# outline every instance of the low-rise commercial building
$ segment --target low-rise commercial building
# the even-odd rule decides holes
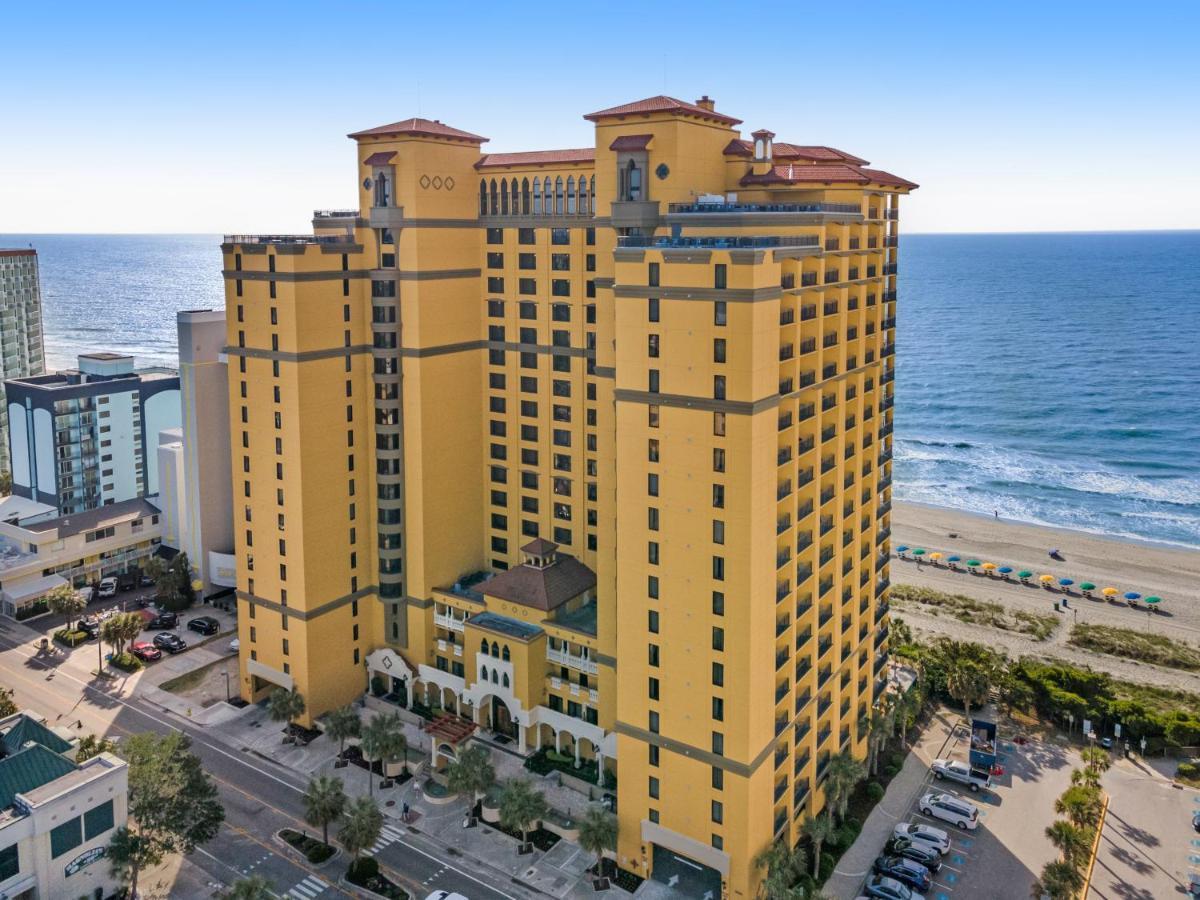
[[[120,887],[104,859],[114,832],[127,822],[128,764],[108,751],[76,763],[77,740],[60,729],[52,729],[35,713],[24,711],[0,720],[0,897],[22,900],[74,897],[108,897]]]

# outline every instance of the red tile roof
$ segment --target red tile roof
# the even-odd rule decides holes
[[[476,169],[505,166],[574,163],[594,163],[595,157],[594,148],[571,149],[485,154],[475,165]]]
[[[798,145],[776,141],[773,145],[773,155],[775,159],[802,159],[816,161],[844,162],[856,165],[865,165],[867,161],[848,153],[824,145]],[[753,155],[753,145],[750,141],[740,140],[733,140],[723,151],[725,155],[749,157]]]
[[[499,573],[475,587],[483,594],[544,611],[551,611],[596,586],[596,576],[586,565],[570,555],[558,553],[556,561],[545,568],[540,569],[524,563]]]
[[[722,124],[731,125],[741,124],[741,120],[706,109],[696,104],[687,102],[663,95],[656,96],[587,114],[584,118],[590,121],[598,121],[603,118],[662,112],[687,114]]]
[[[373,166],[379,166],[389,164],[395,155],[395,151],[383,151],[372,154],[364,160],[364,165]]]
[[[890,184],[916,189],[920,185],[882,170],[863,168],[862,171],[871,181],[883,184]]]
[[[349,134],[348,138],[357,139],[364,137],[379,136],[414,135],[441,137],[475,143],[487,142],[488,138],[477,135],[448,126],[438,121],[414,117],[397,122]]]
[[[840,182],[867,183],[870,179],[856,167],[844,164],[810,165],[774,165],[771,170],[760,175],[749,173],[743,177],[740,183],[744,186],[758,184],[783,184],[813,182],[823,183]]]
[[[645,150],[653,138],[653,134],[635,134],[631,135],[623,135],[616,138],[611,144],[609,149],[615,151],[636,151]]]
[[[33,249],[0,249],[0,257],[31,256],[37,256],[37,251]]]

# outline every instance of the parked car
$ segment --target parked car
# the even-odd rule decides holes
[[[153,642],[154,646],[165,650],[172,654],[180,652],[187,649],[187,643],[181,639],[178,635],[172,632],[161,632],[154,637]]]
[[[189,620],[187,624],[188,629],[204,635],[210,635],[218,633],[220,627],[218,621],[211,617],[203,616]]]
[[[153,661],[162,658],[162,652],[152,644],[147,642],[134,642],[130,648],[130,652],[136,657],[144,661]]]
[[[468,898],[458,893],[441,890],[436,890],[427,896],[424,900],[468,900]]]
[[[234,653],[238,653],[240,650],[240,638],[235,638],[230,641],[229,646],[229,652]]]
[[[931,873],[926,867],[917,862],[897,856],[879,856],[873,864],[873,870],[876,874],[888,876],[916,890],[924,892],[928,890],[932,883]]]
[[[931,792],[922,797],[918,805],[923,815],[949,822],[962,829],[973,830],[977,827],[979,810],[974,804],[950,794],[935,794]]]
[[[871,898],[880,898],[880,900],[925,900],[924,895],[918,893],[895,879],[885,876],[876,876],[871,877],[864,886],[864,893]]]
[[[944,778],[958,782],[966,786],[973,792],[990,788],[992,783],[988,770],[955,760],[936,759],[931,765],[931,770],[935,778],[940,780]]]
[[[90,616],[79,621],[77,626],[78,630],[85,632],[91,640],[98,637],[101,625],[101,620],[95,617]]]
[[[946,855],[950,848],[950,842],[949,835],[943,830],[923,824],[913,823],[899,823],[894,827],[893,834],[894,838],[900,838],[910,840],[915,844],[929,847],[942,856]]]
[[[145,626],[147,630],[156,630],[171,629],[177,627],[178,619],[176,613],[168,611],[161,611],[148,620]]]
[[[1200,832],[1200,811],[1196,811],[1193,815],[1192,820],[1192,824],[1195,831]]]
[[[924,866],[932,873],[937,873],[941,867],[940,852],[929,845],[915,842],[908,838],[893,837],[885,846],[884,850],[886,854],[897,856],[912,860]]]
[[[138,585],[141,587],[151,587],[155,586],[155,579],[144,573],[140,573],[138,579]]]
[[[1099,743],[1100,746],[1105,749],[1110,750],[1114,747],[1114,741],[1112,737],[1107,736],[1100,738]]]
[[[116,577],[107,577],[100,580],[97,592],[97,596],[102,599],[108,599],[116,596],[118,589],[118,583]]]

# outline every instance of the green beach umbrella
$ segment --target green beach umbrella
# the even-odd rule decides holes
[[[1090,582],[1085,582],[1080,583],[1080,589],[1087,591],[1094,590],[1096,587],[1096,585]]]
[[[1145,598],[1145,602],[1148,604],[1157,604],[1161,602],[1162,598],[1158,596],[1150,596]]]
[[[976,559],[966,560],[965,566],[970,567],[976,567],[981,565],[980,561]]]
[[[1027,578],[1032,577],[1033,573],[1028,570],[1022,570],[1017,573],[1019,578]]]
[[[920,548],[912,550],[913,555],[918,556],[924,555],[927,550]]]

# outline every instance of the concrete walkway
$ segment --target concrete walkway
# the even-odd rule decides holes
[[[836,900],[852,900],[859,895],[859,890],[882,846],[891,835],[895,824],[905,818],[912,803],[922,789],[932,761],[940,756],[949,741],[955,727],[963,727],[961,716],[943,710],[935,713],[931,722],[922,732],[915,747],[906,757],[900,772],[890,782],[884,797],[869,815],[859,836],[838,862],[832,875],[823,888],[823,893]]]

